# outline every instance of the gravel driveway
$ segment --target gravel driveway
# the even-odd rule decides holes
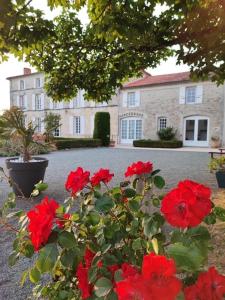
[[[45,181],[49,184],[49,188],[45,193],[54,198],[59,202],[63,202],[63,200],[67,194],[64,190],[64,184],[68,173],[81,165],[85,169],[93,172],[101,168],[108,168],[115,173],[115,177],[112,183],[117,183],[124,178],[123,175],[126,168],[130,163],[140,160],[144,161],[151,160],[154,164],[155,168],[160,168],[166,181],[166,189],[169,189],[177,184],[181,179],[189,178],[207,185],[214,189],[216,186],[215,176],[209,173],[207,166],[208,162],[208,154],[196,152],[183,152],[160,150],[126,149],[110,148],[98,148],[94,149],[83,149],[63,151],[58,151],[44,156],[49,159],[49,167],[47,168]],[[0,300],[25,300],[29,294],[31,287],[28,283],[24,288],[21,289],[18,282],[23,271],[28,264],[26,260],[22,260],[13,268],[9,268],[7,262],[7,258],[11,250],[12,241],[13,237],[12,233],[1,231],[0,232]],[[39,198],[29,202],[24,200],[18,200],[18,209],[22,208],[28,210],[36,203],[41,200]],[[0,207],[9,190],[5,183],[0,183]],[[0,166],[4,166],[4,158],[0,158]]]

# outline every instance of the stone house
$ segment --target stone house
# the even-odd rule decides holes
[[[44,79],[44,73],[31,73],[29,69],[24,69],[24,75],[9,77],[10,83],[10,105],[17,105],[24,109],[26,116],[26,121],[34,121],[38,126],[37,130],[41,132],[44,128],[43,120],[46,112],[50,111],[61,115],[61,120],[62,126],[55,133],[56,136],[72,137],[91,137],[93,133],[94,123],[94,116],[97,111],[109,111],[111,118],[111,139],[120,144],[132,144],[133,140],[138,139],[158,139],[157,135],[157,131],[168,126],[172,126],[177,132],[177,138],[184,141],[184,146],[192,146],[207,147],[212,144],[212,138],[217,139],[223,144],[225,144],[225,85],[218,86],[210,81],[192,82],[189,77],[189,72],[178,73],[174,74],[151,76],[148,72],[143,72],[142,78],[134,79],[125,84],[111,100],[107,103],[97,104],[85,101],[83,95],[83,91],[79,91],[78,95],[72,101],[68,102],[55,103],[45,94],[43,89]]]

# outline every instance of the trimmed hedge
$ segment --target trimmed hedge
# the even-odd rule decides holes
[[[109,146],[110,142],[110,116],[109,112],[98,112],[95,114],[94,125],[94,129],[93,138],[96,139],[101,139],[103,147],[104,146]]]
[[[137,140],[132,142],[134,147],[158,148],[179,148],[183,146],[183,142],[178,140],[172,140],[168,141],[164,140]]]
[[[102,145],[102,143],[100,139],[82,138],[56,138],[54,139],[57,149],[61,150],[62,149],[82,148],[85,147],[98,147]]]

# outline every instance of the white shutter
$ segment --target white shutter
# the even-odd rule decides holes
[[[20,107],[19,98],[19,96],[17,96],[16,99],[16,106]]]
[[[44,100],[45,98],[45,96],[43,92],[41,95],[41,110],[44,110],[45,106]]]
[[[28,106],[27,95],[24,95],[24,110],[27,110],[28,108]]]
[[[73,98],[71,101],[70,99],[69,106],[71,109],[74,108],[73,102],[74,103],[73,101],[75,100]]]
[[[127,92],[124,92],[123,90],[122,94],[122,98],[123,104],[122,102],[123,105],[121,106],[126,107],[127,107]]]
[[[83,136],[86,132],[85,131],[85,120],[84,116],[80,116],[80,124],[81,128],[80,132]]]
[[[41,133],[44,133],[45,129],[44,117],[41,117]]]
[[[135,103],[136,105],[134,106],[140,106],[140,91],[136,91],[135,94]]]
[[[185,104],[185,96],[186,88],[184,87],[180,87],[179,103],[180,104]]]
[[[197,86],[196,93],[196,103],[202,103],[203,91],[203,87],[204,86],[201,85]]]
[[[70,116],[69,121],[69,130],[71,135],[73,136],[74,134],[74,117],[72,116]]]
[[[35,110],[35,94],[32,94],[32,110]]]

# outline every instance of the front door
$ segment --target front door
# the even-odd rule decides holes
[[[133,140],[141,139],[142,137],[142,121],[141,119],[133,118],[125,118],[121,120],[121,134],[120,132],[121,139],[121,143],[128,144],[132,144],[133,142]]]
[[[208,147],[209,143],[209,119],[206,117],[194,116],[196,117],[191,117],[185,118],[184,123],[184,140],[183,142],[184,146]]]

